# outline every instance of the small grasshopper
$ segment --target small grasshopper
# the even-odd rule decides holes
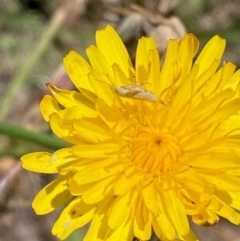
[[[158,102],[164,105],[169,105],[169,103],[163,100],[158,98],[155,94],[145,89],[141,86],[138,84],[123,86],[115,86],[105,82],[98,80],[99,81],[104,83],[110,86],[116,94],[122,97],[135,99],[144,100],[151,102]]]

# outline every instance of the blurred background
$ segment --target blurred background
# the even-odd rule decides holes
[[[223,61],[233,61],[239,68],[240,64],[240,0],[110,0],[57,0],[53,1],[41,0],[0,0],[0,144],[0,241],[53,241],[57,240],[51,233],[52,226],[61,210],[57,210],[53,213],[45,216],[36,216],[31,207],[31,203],[34,197],[41,188],[52,180],[54,176],[31,173],[21,169],[18,158],[25,153],[44,150],[52,152],[62,147],[66,144],[52,135],[48,125],[41,116],[38,103],[45,94],[49,94],[45,84],[51,82],[60,87],[66,89],[74,88],[66,75],[62,65],[62,59],[69,50],[75,50],[85,56],[85,48],[89,45],[95,43],[94,36],[96,30],[110,24],[116,28],[125,42],[132,60],[134,61],[137,39],[142,36],[152,36],[156,39],[161,58],[164,54],[168,39],[173,38],[179,39],[187,32],[193,32],[200,40],[201,48],[212,35],[218,34],[227,39],[227,46]],[[232,225],[223,220],[213,227],[199,227],[193,226],[201,241],[240,241],[240,227]],[[73,233],[67,240],[72,241],[81,241],[87,227]]]

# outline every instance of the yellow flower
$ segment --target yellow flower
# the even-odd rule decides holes
[[[48,84],[53,96],[45,96],[40,105],[43,116],[57,136],[71,143],[72,147],[61,149],[52,154],[42,152],[32,153],[22,157],[22,164],[25,169],[42,173],[59,173],[59,177],[40,191],[33,202],[33,207],[37,214],[46,214],[67,202],[68,203],[53,227],[52,233],[61,239],[66,238],[70,233],[90,222],[92,223],[83,241],[131,241],[134,236],[141,240],[149,240],[153,231],[162,240],[198,240],[190,229],[187,217],[191,217],[198,225],[215,224],[222,216],[238,226],[240,222],[240,177],[240,119],[238,115],[240,108],[240,94],[239,89],[240,71],[235,72],[235,64],[228,62],[218,69],[225,46],[225,40],[215,35],[206,45],[194,63],[194,60],[198,47],[198,40],[193,34],[187,34],[179,41],[174,39],[169,41],[164,63],[160,64],[159,55],[153,38],[141,38],[137,45],[135,69],[120,38],[111,26],[96,32],[96,46],[91,46],[86,49],[90,64],[74,51],[70,52],[64,59],[64,66],[69,76],[80,92],[63,90]]]

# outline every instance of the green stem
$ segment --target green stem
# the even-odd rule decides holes
[[[47,148],[55,150],[70,146],[70,144],[58,138],[54,137],[41,133],[31,131],[24,128],[6,123],[0,122],[0,134],[3,134],[8,136],[12,138],[15,138],[31,142],[33,142]]]

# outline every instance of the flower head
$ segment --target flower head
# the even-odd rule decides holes
[[[46,214],[65,203],[69,202],[54,225],[53,233],[61,239],[65,238],[74,230],[90,222],[92,223],[83,241],[119,240],[131,241],[134,236],[141,240],[149,240],[153,231],[162,240],[198,240],[189,227],[187,216],[191,217],[196,224],[215,224],[221,216],[236,224],[240,224],[240,184],[240,121],[238,114],[240,110],[239,71],[235,72],[235,65],[229,61],[219,68],[225,45],[225,40],[215,35],[206,45],[195,61],[193,61],[198,48],[198,40],[193,34],[187,34],[179,41],[174,39],[169,41],[164,63],[160,64],[159,54],[154,39],[144,37],[138,41],[135,69],[120,38],[111,26],[96,32],[96,46],[91,46],[86,49],[90,64],[74,51],[70,52],[64,59],[64,66],[69,76],[79,91],[66,91],[49,84],[48,86],[54,96],[45,96],[40,105],[43,116],[57,136],[71,143],[71,147],[59,150],[52,154],[42,152],[32,153],[22,157],[23,168],[42,173],[59,173],[59,177],[40,191],[33,202],[33,207],[37,214]]]

